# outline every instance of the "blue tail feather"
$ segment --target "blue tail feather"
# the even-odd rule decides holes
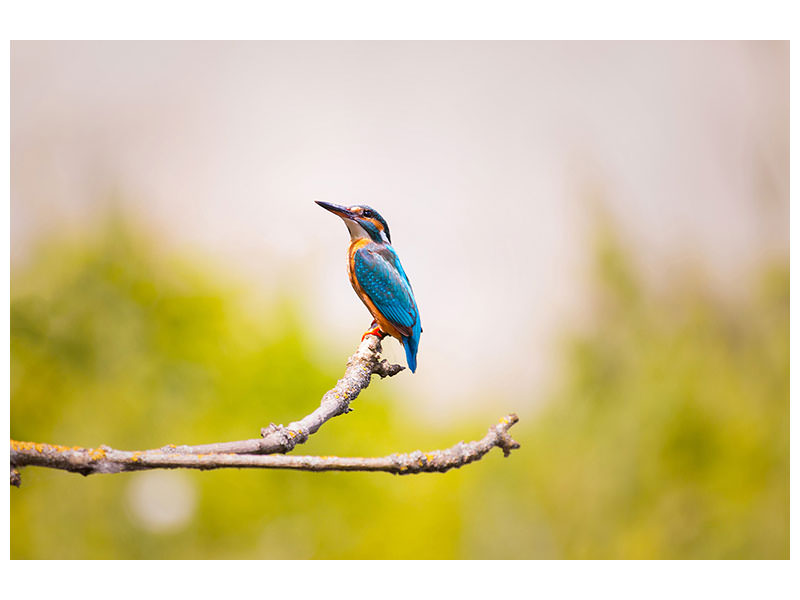
[[[407,362],[408,366],[412,373],[416,372],[417,362],[417,353],[421,332],[421,324],[418,318],[414,327],[411,336],[402,338],[402,344],[405,350]]]

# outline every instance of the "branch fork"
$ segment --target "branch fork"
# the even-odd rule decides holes
[[[398,474],[411,474],[427,472],[441,472],[460,467],[480,459],[494,447],[501,448],[505,456],[520,446],[507,432],[519,419],[515,414],[508,415],[492,426],[481,440],[458,444],[448,449],[424,453],[420,451],[375,458],[285,455],[298,445],[304,443],[328,420],[351,411],[350,404],[369,385],[372,376],[391,377],[404,370],[402,366],[390,363],[381,357],[381,340],[376,336],[367,334],[347,363],[344,375],[323,397],[318,408],[308,415],[286,426],[273,424],[261,429],[261,438],[191,446],[170,444],[158,449],[139,451],[123,451],[104,446],[96,448],[70,447],[10,440],[10,484],[20,486],[19,467],[40,466],[80,473],[84,475],[163,468],[185,468],[206,470],[225,468],[274,468],[310,471],[380,471]]]

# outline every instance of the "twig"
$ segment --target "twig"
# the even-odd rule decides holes
[[[206,470],[225,468],[252,468],[285,469],[308,471],[379,471],[397,474],[410,474],[447,471],[477,461],[495,447],[501,448],[507,457],[513,449],[520,448],[507,432],[519,419],[512,413],[502,419],[480,440],[466,443],[461,442],[448,449],[424,453],[420,451],[373,458],[322,456],[308,456],[237,454],[194,454],[158,451],[121,451],[106,447],[94,448],[66,447],[11,440],[10,460],[15,467],[40,466],[80,473],[84,475],[130,471],[183,468]]]
[[[344,375],[331,390],[324,395],[318,408],[307,416],[286,426],[272,424],[261,430],[262,438],[191,446],[181,446],[169,445],[161,448],[160,451],[196,454],[232,453],[237,454],[268,454],[289,452],[296,446],[303,443],[325,423],[332,418],[350,411],[349,405],[370,383],[371,377],[374,373],[382,378],[393,376],[405,369],[380,358],[381,342],[377,336],[368,335],[362,341],[354,354],[349,358]]]

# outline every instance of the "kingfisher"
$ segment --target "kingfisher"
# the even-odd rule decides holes
[[[369,330],[362,336],[362,340],[368,335],[374,335],[382,339],[388,335],[397,338],[404,347],[408,366],[413,374],[417,366],[417,351],[422,330],[418,309],[410,282],[391,243],[391,236],[387,221],[374,209],[365,205],[356,205],[347,207],[320,201],[315,201],[319,205],[343,219],[351,237],[348,255],[348,272],[351,285],[374,318]]]

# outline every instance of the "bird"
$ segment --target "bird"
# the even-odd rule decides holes
[[[368,335],[374,335],[382,339],[389,335],[399,340],[404,349],[409,370],[414,373],[417,367],[417,355],[422,329],[419,312],[411,284],[391,243],[391,235],[387,221],[374,209],[365,205],[342,206],[322,201],[314,201],[321,207],[342,218],[350,234],[351,240],[348,252],[348,274],[353,289],[374,318],[369,330],[362,337],[362,341]]]

